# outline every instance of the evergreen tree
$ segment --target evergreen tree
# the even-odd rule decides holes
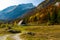
[[[56,9],[54,9],[51,17],[51,23],[53,24],[57,23],[57,14]]]
[[[38,19],[35,15],[34,20],[35,22],[39,20]]]

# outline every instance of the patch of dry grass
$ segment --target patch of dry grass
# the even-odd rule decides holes
[[[51,26],[34,26],[24,27],[24,29],[25,31],[35,33],[35,35],[30,35],[26,33],[23,33],[21,36],[21,38],[24,38],[26,40],[60,40],[60,25],[55,25]]]

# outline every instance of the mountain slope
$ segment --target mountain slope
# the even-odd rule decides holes
[[[54,0],[47,0],[49,1],[44,1],[40,4],[38,5],[34,11],[35,11],[34,15],[32,15],[26,19],[25,18],[25,22],[29,24],[33,24],[37,25],[38,24],[43,24],[41,23],[45,24],[44,23],[48,24],[52,23],[50,24],[59,24],[60,22],[59,23],[60,17],[60,2],[59,4],[60,1]],[[54,5],[58,2],[59,5]],[[33,12],[30,13],[33,14]]]
[[[0,13],[1,14],[0,19],[1,20],[7,20],[8,21],[18,19],[16,18],[20,17],[27,12],[29,12],[32,8],[36,7],[31,3],[27,3],[29,4],[23,4],[15,6],[12,6],[5,9]]]

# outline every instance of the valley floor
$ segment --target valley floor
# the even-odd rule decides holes
[[[5,34],[3,33],[4,31],[3,32],[1,28],[0,31],[2,31],[2,33],[0,33],[0,40],[24,40],[22,39],[27,40],[60,40],[60,25],[53,25],[51,26],[23,26],[15,27],[11,28],[14,30],[18,30],[22,31],[20,35],[20,33],[18,34],[19,33],[15,34],[14,34],[7,32]],[[3,28],[3,30],[4,30],[4,29]],[[6,30],[5,29],[5,31],[6,31]],[[6,34],[7,33],[9,34]],[[2,35],[3,34],[5,35]]]
[[[37,26],[25,27],[25,30],[28,32],[23,34],[22,33],[21,37],[27,40],[60,40],[60,25],[54,25],[52,26]]]

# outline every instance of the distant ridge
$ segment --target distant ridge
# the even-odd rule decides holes
[[[31,3],[27,3],[29,4],[23,4],[12,6],[9,7],[5,9],[0,12],[0,20],[11,21],[17,19],[19,17],[20,17],[27,12],[29,12],[32,8],[36,7]]]
[[[56,3],[56,0],[46,0],[42,2],[37,6],[39,8],[37,9],[42,8],[43,8],[49,5]]]

